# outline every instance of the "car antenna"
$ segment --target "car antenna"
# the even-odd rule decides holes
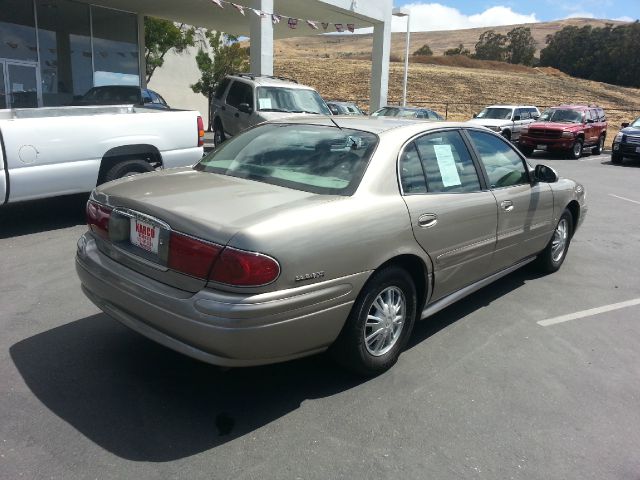
[[[338,128],[341,130],[343,130],[343,128],[339,126],[331,116],[328,117],[333,124]]]

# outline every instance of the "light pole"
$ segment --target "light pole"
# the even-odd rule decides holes
[[[405,8],[400,7],[393,9],[392,14],[394,16],[407,18],[407,27],[405,47],[404,69],[403,86],[403,95],[402,106],[406,106],[407,92],[408,70],[409,47],[410,45],[410,11]]]

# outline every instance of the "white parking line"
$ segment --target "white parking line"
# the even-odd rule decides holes
[[[542,326],[548,326],[566,322],[591,316],[636,305],[640,305],[640,298],[636,298],[628,301],[607,305],[586,310],[552,318],[536,322]]]
[[[638,201],[623,197],[614,194],[610,194],[608,195],[622,200],[623,200],[637,204],[640,204],[640,201]]]

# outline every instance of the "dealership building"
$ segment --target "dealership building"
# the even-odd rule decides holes
[[[372,60],[371,95],[371,109],[386,105],[389,65],[392,0],[234,0],[235,6],[224,0],[96,0],[88,2],[72,0],[1,0],[0,19],[0,108],[18,108],[68,105],[94,86],[121,84],[145,86],[144,49],[144,16],[151,16],[232,34],[251,37],[251,72],[269,75],[273,73],[273,38],[295,37],[319,33],[310,25],[352,25],[356,28],[373,26],[374,38]],[[186,59],[170,54],[165,65],[155,73],[150,87],[157,88],[173,107],[196,108],[204,101],[188,88],[199,77],[192,53]],[[274,17],[300,19],[300,24],[294,27],[287,21],[274,22]]]

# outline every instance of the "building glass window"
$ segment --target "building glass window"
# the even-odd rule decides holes
[[[40,51],[40,60],[43,101],[45,106],[53,106],[68,105],[88,91],[93,85],[93,70],[92,63],[90,18],[88,5],[67,0],[37,0],[38,28],[38,36]]]
[[[94,69],[94,86],[113,85],[140,85],[138,40],[137,36],[138,28],[136,15],[116,10],[92,6]]]
[[[32,2],[23,0],[3,0],[0,7],[0,58],[37,62],[38,58],[36,40],[35,19]]]

